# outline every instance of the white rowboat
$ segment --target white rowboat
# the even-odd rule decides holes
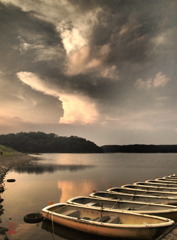
[[[137,182],[132,185],[134,185],[141,189],[150,190],[159,191],[163,191],[168,192],[177,193],[177,187],[171,187],[156,185],[157,186],[153,185],[149,185],[148,183],[142,182]]]
[[[130,201],[134,201],[150,203],[160,203],[173,205],[177,205],[177,198],[168,197],[162,196],[158,196],[148,195],[138,194],[122,192],[101,191],[97,191],[90,194],[91,197],[106,199],[126,200]]]
[[[158,180],[146,180],[145,183],[150,184],[162,186],[171,187],[177,187],[177,184],[169,182],[166,182]]]
[[[173,197],[177,199],[177,193],[161,191],[150,190],[140,189],[141,188],[132,184],[127,184],[125,185],[124,185],[120,187],[113,187],[108,189],[107,191],[120,192],[130,193],[134,194],[147,195],[160,196]]]
[[[148,240],[152,240],[156,238],[162,234],[169,227],[174,225],[174,221],[167,218],[133,213],[124,211],[116,212],[115,211],[99,210],[77,206],[72,205],[65,203],[58,203],[46,207],[42,209],[42,213],[43,217],[56,223],[69,227],[69,228],[78,230],[82,232],[105,237],[124,239],[128,240],[129,239],[139,240],[140,239]]]
[[[124,200],[108,199],[100,199],[92,197],[78,196],[79,197],[75,197],[68,200],[67,203],[76,205],[80,205],[86,207],[100,209],[104,209],[117,211],[124,210],[131,211],[137,213],[153,215],[169,218],[177,222],[177,208],[176,206],[161,204],[149,203],[133,201]]]

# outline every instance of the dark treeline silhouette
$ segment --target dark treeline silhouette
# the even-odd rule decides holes
[[[137,144],[133,145],[106,145],[102,146],[102,149],[105,151],[103,152],[112,153],[116,152],[131,153],[177,153],[177,145],[150,145]]]
[[[58,136],[53,133],[48,134],[43,132],[31,132],[27,133],[25,132],[7,134],[0,135],[0,145],[4,145],[12,148],[18,151],[25,153],[113,153],[117,152],[132,153],[177,153],[177,145],[146,145],[142,144],[126,145],[106,145],[99,147],[94,143],[86,139],[75,136],[66,137],[64,136]]]
[[[19,133],[13,134],[6,134],[0,135],[0,144],[10,147],[18,151],[25,153],[99,153],[103,152],[103,148],[99,147],[94,143],[83,138],[80,138],[76,136],[65,137],[63,136],[57,136],[56,134],[52,133],[48,134],[41,132],[30,132],[28,133],[22,132]]]

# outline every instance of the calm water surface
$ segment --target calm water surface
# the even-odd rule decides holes
[[[36,156],[40,159],[29,164],[16,168],[11,169],[6,176],[5,180],[5,190],[0,196],[4,199],[3,204],[4,212],[1,216],[2,225],[7,227],[9,230],[6,235],[8,240],[56,240],[60,239],[87,240],[94,240],[90,236],[77,233],[76,231],[71,231],[61,226],[52,225],[46,222],[35,224],[24,223],[23,218],[26,214],[34,212],[41,212],[42,208],[51,203],[64,202],[70,198],[75,196],[84,195],[88,196],[93,190],[105,190],[112,186],[119,186],[137,181],[143,181],[147,179],[152,179],[175,173],[177,173],[177,154],[127,154],[116,153],[114,154],[43,154]],[[15,178],[17,182],[11,183],[6,182],[7,178]]]

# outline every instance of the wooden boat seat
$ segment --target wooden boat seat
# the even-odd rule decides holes
[[[136,210],[132,207],[127,207],[126,210]]]
[[[121,224],[123,222],[121,222],[119,217],[114,217],[112,218],[107,222],[111,223],[116,224]]]
[[[94,221],[103,222],[108,222],[106,221],[110,220],[110,216],[101,216],[103,217],[99,217],[95,219],[94,220]]]
[[[95,204],[95,202],[90,202],[85,205],[89,206],[94,206]]]
[[[92,219],[88,217],[84,217],[81,219],[86,220],[92,220]]]
[[[77,209],[77,211],[75,210],[73,210],[68,213],[65,214],[68,216],[79,218],[80,217],[80,213]]]

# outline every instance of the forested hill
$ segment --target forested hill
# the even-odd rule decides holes
[[[103,151],[109,153],[121,152],[124,153],[177,153],[177,145],[150,145],[137,144],[133,145],[106,145],[102,146]]]
[[[30,132],[28,133],[22,132],[15,134],[6,134],[0,135],[0,144],[10,147],[18,151],[26,153],[99,153],[103,152],[103,148],[99,147],[94,143],[83,138],[81,138],[74,136],[67,137],[61,136],[56,136],[58,135],[52,133],[48,134],[41,132]]]

